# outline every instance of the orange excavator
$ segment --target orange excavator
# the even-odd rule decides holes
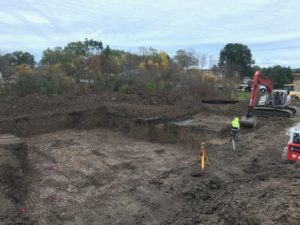
[[[276,116],[283,117],[289,117],[295,114],[297,110],[296,107],[290,105],[291,103],[291,98],[289,95],[287,90],[273,90],[272,84],[271,80],[267,77],[262,75],[261,71],[256,71],[253,77],[252,93],[249,106],[246,115],[241,118],[240,122],[241,126],[248,127],[257,127],[257,117],[272,117]],[[260,99],[257,103],[257,98],[260,84],[265,87],[263,92],[265,92],[263,96],[262,95]]]

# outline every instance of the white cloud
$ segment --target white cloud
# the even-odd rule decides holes
[[[28,22],[34,24],[38,24],[42,25],[46,24],[50,24],[50,23],[47,19],[42,16],[36,14],[28,13],[18,13]]]
[[[3,23],[7,24],[8,25],[21,25],[22,23],[22,21],[15,17],[11,15],[4,12],[1,12],[0,10],[0,24]]]
[[[159,1],[137,0],[91,0],[87,1],[73,0],[53,0],[49,1],[29,0],[11,0],[5,2],[0,9],[0,38],[6,49],[13,49],[17,41],[17,47],[40,49],[40,53],[46,48],[65,44],[71,41],[82,40],[86,37],[102,40],[106,44],[124,49],[135,49],[141,46],[151,46],[174,53],[176,49],[185,48],[195,48],[199,51],[205,51],[217,57],[220,50],[227,42],[239,42],[249,45],[257,62],[261,62],[270,57],[270,63],[285,62],[291,61],[291,65],[300,67],[300,62],[299,58],[300,46],[296,44],[300,41],[300,34],[299,30],[300,24],[298,13],[300,2],[296,0],[288,0],[284,1],[276,0],[234,0],[230,1],[216,0],[163,0]],[[17,40],[12,43],[10,36]],[[26,35],[25,40],[21,35]]]

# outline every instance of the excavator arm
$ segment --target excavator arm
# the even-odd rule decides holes
[[[262,75],[263,74],[259,71],[256,71],[253,77],[252,92],[252,93],[249,106],[248,111],[246,115],[248,117],[250,117],[252,114],[256,105],[256,101],[259,87],[259,85],[262,85],[266,87],[268,93],[271,93],[273,88],[272,89],[272,84],[271,80],[267,77]]]

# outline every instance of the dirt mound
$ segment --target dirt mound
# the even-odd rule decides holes
[[[40,95],[36,94],[31,95],[24,97],[6,98],[8,99],[0,99],[0,118],[33,114],[52,112],[65,112],[63,111],[82,109],[91,108],[99,106],[108,103],[116,104],[123,103],[138,105],[173,105],[180,99],[175,96],[167,94],[145,95],[138,95],[128,94],[126,95],[118,93],[110,93],[105,92],[97,94],[89,94],[77,96]]]
[[[23,214],[22,212],[20,203],[24,201],[27,197],[27,187],[26,177],[24,173],[27,169],[27,147],[22,140],[10,134],[2,134],[0,137],[0,217],[2,224],[6,225],[11,224],[33,224],[27,215]]]
[[[105,105],[113,105],[122,107],[134,114],[139,114],[140,116],[159,115],[166,115],[170,117],[182,117],[183,114],[193,114],[199,112],[227,115],[233,114],[231,105],[222,105],[212,106],[208,104],[202,104],[200,100],[189,98],[182,99],[180,96],[159,93],[150,95],[140,95],[113,93],[104,93],[82,95],[78,96],[39,95],[35,94],[24,97],[0,99],[0,118],[6,118],[37,114],[54,113],[80,110],[96,108]],[[234,105],[237,114],[244,114],[248,103],[244,102],[240,102]]]

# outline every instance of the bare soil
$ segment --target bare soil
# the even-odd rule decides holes
[[[23,172],[26,190],[15,190],[21,197],[16,201],[9,196],[3,181],[0,185],[4,194],[4,200],[0,202],[0,213],[5,204],[9,208],[2,224],[58,224],[67,225],[76,224],[80,225],[117,224],[173,224],[182,225],[197,224],[256,225],[287,224],[298,225],[300,220],[300,164],[281,164],[281,150],[287,142],[286,129],[300,120],[299,116],[289,119],[261,119],[257,130],[240,130],[236,151],[230,148],[225,149],[225,144],[229,137],[226,125],[232,114],[241,115],[246,109],[246,102],[233,105],[208,105],[200,103],[196,106],[178,102],[170,104],[152,99],[155,104],[139,103],[141,96],[132,96],[122,100],[112,99],[97,103],[97,100],[85,100],[99,98],[91,95],[68,98],[60,97],[34,97],[30,100],[18,99],[3,101],[0,105],[8,107],[14,102],[16,111],[1,108],[1,118],[19,116],[23,114],[43,113],[55,110],[76,110],[81,107],[90,108],[103,104],[112,105],[136,117],[162,115],[167,115],[171,119],[183,117],[188,115],[194,119],[192,126],[186,127],[185,132],[172,133],[178,140],[173,144],[150,142],[147,136],[142,139],[133,138],[127,133],[113,131],[107,128],[87,129],[71,129],[29,136],[24,139],[28,147],[28,168]],[[211,165],[207,167],[202,177],[200,164],[194,164],[193,160],[197,155],[201,141],[207,142],[207,150]],[[163,126],[157,135],[168,135]],[[39,103],[39,98],[45,98],[43,103]],[[33,106],[27,108],[26,101]],[[22,107],[22,101],[26,106]]]
[[[100,106],[107,105],[119,106],[121,111],[124,109],[134,115],[149,116],[160,115],[158,116],[176,117],[180,117],[185,113],[193,114],[200,111],[208,114],[213,108],[213,112],[217,110],[221,113],[233,112],[230,109],[233,105],[224,105],[220,107],[207,104],[201,104],[201,100],[195,104],[195,102],[190,99],[181,98],[180,96],[164,95],[149,95],[149,96],[129,94],[126,95],[118,93],[107,93],[105,92],[100,94],[93,94],[74,96],[59,96],[57,95],[43,96],[35,94],[24,97],[19,97],[3,99],[0,99],[0,119],[7,118],[46,113],[62,112],[96,108]],[[236,113],[243,113],[240,110]],[[246,103],[240,103],[244,105]]]

